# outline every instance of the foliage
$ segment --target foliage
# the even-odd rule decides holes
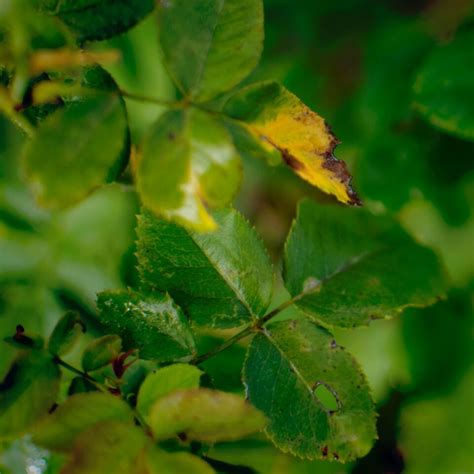
[[[472,434],[452,407],[458,402],[469,406],[469,316],[469,269],[459,256],[472,225],[472,168],[465,159],[473,138],[473,76],[466,66],[472,58],[472,31],[467,7],[459,7],[457,25],[438,24],[433,6],[431,33],[408,15],[384,19],[390,6],[363,2],[371,13],[359,26],[349,25],[357,41],[366,41],[367,56],[361,62],[368,73],[366,82],[345,84],[329,52],[319,66],[322,78],[327,65],[329,84],[311,88],[305,72],[294,75],[292,69],[309,67],[297,54],[288,68],[277,37],[294,34],[304,52],[310,51],[313,23],[321,39],[342,48],[331,54],[350,55],[322,25],[341,10],[351,17],[361,6],[351,0],[341,0],[333,6],[301,1],[309,13],[307,19],[276,0],[268,1],[267,50],[259,67],[264,42],[263,0],[70,1],[8,0],[0,8],[0,336],[0,472],[19,472],[19,462],[42,463],[42,472],[82,473],[343,472],[393,472],[376,457],[397,446],[393,417],[404,422],[399,438],[410,470],[470,470],[471,456],[462,450],[453,464],[445,456],[415,455],[422,438],[433,431],[432,443],[440,453],[445,443],[444,428],[453,421],[467,440]],[[431,362],[447,370],[433,345],[444,343],[445,315],[460,314],[453,336],[453,368],[441,391]],[[319,103],[348,142],[340,148],[344,161],[334,156],[339,142],[328,123],[289,90],[299,90],[307,103]],[[411,349],[386,350],[380,335],[403,339]],[[397,398],[390,377],[411,374],[395,387],[406,394]],[[278,212],[256,212],[257,203],[273,204]],[[444,46],[433,41],[436,34],[456,36]],[[273,12],[289,9],[283,29]],[[144,45],[152,42],[162,53],[149,57]],[[395,318],[389,331],[377,319]],[[380,60],[387,50],[394,51],[390,61]],[[424,400],[425,393],[441,395],[435,400]],[[393,358],[406,364],[394,371]],[[169,82],[158,85],[154,73]],[[278,75],[285,85],[267,77]],[[431,324],[432,340],[424,332]],[[442,232],[432,232],[435,221]]]

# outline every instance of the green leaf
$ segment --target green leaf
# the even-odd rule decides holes
[[[154,359],[164,362],[192,355],[195,351],[194,341],[186,319],[181,310],[174,302],[169,295],[152,294],[145,294],[129,290],[104,291],[98,295],[99,319],[108,332],[119,334],[123,341],[124,349],[138,349],[142,359]]]
[[[186,0],[171,0],[160,4],[158,11],[160,40],[166,64],[175,82],[185,95],[196,101],[202,102],[211,99],[235,86],[251,72],[257,64],[261,55],[263,40],[263,6],[261,0],[205,0],[197,2],[190,2]]]
[[[222,210],[214,212],[213,216],[218,225],[218,230],[205,234],[190,231],[171,223],[158,219],[145,211],[138,219],[138,231],[137,256],[139,263],[139,270],[144,286],[153,290],[168,292],[194,322],[203,325],[218,327],[234,327],[263,315],[270,302],[273,285],[272,267],[266,252],[254,231],[247,222],[236,210]]]
[[[144,417],[147,417],[150,410],[156,400],[176,390],[199,388],[200,380],[203,372],[194,366],[185,364],[175,364],[170,366],[162,368],[148,375],[142,384],[138,393],[137,408]]]
[[[85,329],[85,327],[79,316],[79,314],[73,311],[68,311],[57,323],[49,339],[48,346],[48,351],[54,355],[64,355],[70,351],[78,341],[81,334]]]
[[[431,124],[445,131],[466,139],[474,140],[474,69],[468,66],[474,64],[474,51],[472,46],[474,41],[474,35],[472,31],[459,34],[455,40],[434,50],[423,65],[414,84],[414,93],[415,107]]]
[[[126,31],[137,23],[144,17],[154,9],[154,0],[41,0],[38,2],[41,9],[46,12],[57,16],[76,34],[79,42],[83,42],[87,40],[99,40],[109,38],[117,35]]]
[[[78,376],[73,378],[69,386],[68,391],[69,396],[76,394],[82,393],[93,392],[98,391],[98,387],[88,380],[81,376]]]
[[[280,322],[271,325],[255,336],[249,348],[244,370],[244,380],[249,400],[270,419],[266,432],[280,450],[308,459],[327,458],[343,462],[365,455],[369,450],[376,435],[374,407],[365,377],[354,359],[338,345],[327,331],[306,320]]]
[[[241,398],[233,394],[201,388],[175,391],[157,400],[151,410],[149,418],[152,431],[157,439],[166,439],[178,434],[187,439],[212,443],[218,441],[235,440],[262,429],[266,421],[264,416],[256,409]]]
[[[92,341],[84,350],[82,358],[82,368],[87,372],[101,368],[107,365],[121,352],[122,344],[121,338],[116,335],[106,335]]]
[[[177,452],[169,453],[154,447],[147,452],[147,463],[146,465],[148,469],[147,473],[152,474],[182,474],[186,473],[199,474],[213,474],[215,471],[204,461],[198,457],[188,452]]]
[[[97,423],[79,436],[74,445],[70,459],[63,468],[62,472],[70,474],[103,474],[107,473],[122,474],[128,474],[138,472],[149,472],[140,469],[140,455],[147,445],[148,441],[144,433],[132,424],[114,420],[110,420]]]
[[[443,273],[433,252],[417,244],[389,221],[376,217],[361,209],[348,209],[317,205],[309,201],[304,201],[299,205],[298,214],[287,240],[284,259],[284,278],[286,287],[295,299],[295,304],[309,317],[328,326],[351,327],[368,324],[372,319],[393,317],[409,306],[427,306],[434,303],[444,294],[446,287]]]
[[[46,207],[57,208],[67,207],[83,199],[96,188],[107,182],[114,180],[123,168],[128,155],[128,129],[123,100],[117,95],[103,93],[71,104],[49,115],[41,124],[32,140],[27,144],[24,159],[27,177],[40,204]]]
[[[113,420],[133,423],[133,413],[128,405],[120,399],[109,394],[101,392],[78,393],[70,397],[51,414],[37,425],[32,432],[35,443],[48,449],[60,451],[69,451],[73,443],[79,435],[97,423]]]
[[[0,384],[0,439],[12,435],[21,433],[39,418],[47,413],[55,402],[59,391],[60,373],[50,354],[45,351],[34,350],[21,352],[12,365],[4,380]]]
[[[206,210],[206,206],[221,207],[231,201],[238,189],[241,179],[241,163],[226,129],[208,114],[197,110],[187,111],[171,111],[163,115],[154,125],[145,140],[137,171],[137,184],[140,195],[145,206],[157,214],[193,229],[203,231],[212,230],[217,226]]]
[[[323,118],[311,110],[293,94],[276,82],[261,82],[243,88],[230,98],[223,112],[233,119],[240,121],[250,134],[260,141],[266,155],[277,150],[281,155],[283,161],[301,177],[324,192],[335,195],[339,201],[347,204],[358,205],[360,201],[351,186],[351,177],[344,162],[335,158],[333,153],[338,141]]]

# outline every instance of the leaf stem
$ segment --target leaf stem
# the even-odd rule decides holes
[[[194,365],[198,365],[221,352],[230,347],[240,340],[255,332],[259,331],[263,326],[281,312],[293,304],[296,300],[300,298],[300,294],[299,296],[286,301],[252,324],[250,324],[240,331],[225,341],[220,345],[214,348],[208,352],[194,358],[189,363]]]
[[[54,361],[59,365],[73,373],[87,380],[95,385],[102,390],[106,390],[98,381],[87,373],[80,370],[71,365],[63,360],[58,356],[55,356]]]

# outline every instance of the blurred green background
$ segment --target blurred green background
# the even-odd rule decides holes
[[[303,462],[278,452],[262,438],[215,447],[212,457],[253,467],[263,473],[466,473],[474,471],[473,279],[474,271],[474,24],[473,2],[466,0],[265,0],[266,38],[262,63],[247,81],[272,78],[279,80],[314,110],[327,119],[341,143],[335,154],[347,162],[354,176],[354,184],[369,210],[394,215],[416,239],[435,250],[442,260],[452,285],[447,299],[428,309],[407,311],[395,320],[374,322],[369,328],[338,332],[337,337],[360,361],[368,376],[379,411],[379,439],[368,457],[346,466],[328,462]],[[125,182],[104,187],[70,210],[52,213],[36,208],[23,182],[18,162],[23,136],[0,115],[0,338],[13,334],[16,324],[21,323],[30,331],[46,334],[65,308],[78,308],[93,320],[96,291],[124,286],[135,280],[133,250],[135,218],[139,206],[131,185]],[[244,157],[244,182],[237,204],[262,235],[277,265],[298,200],[305,195],[332,205],[332,200],[304,183],[283,166],[271,166],[254,158]],[[175,92],[161,62],[155,23],[150,17],[124,35],[93,46],[100,49],[119,48],[123,61],[108,68],[122,88],[132,93],[159,98],[174,98]],[[206,364],[221,389],[241,390],[237,369],[243,357],[243,348],[237,346]],[[134,144],[163,110],[153,104],[127,101]],[[21,446],[8,456],[18,456],[18,468],[48,456]],[[4,375],[13,356],[13,350],[0,341],[0,380]],[[39,463],[35,473],[48,472],[47,462]],[[276,301],[285,298],[284,289],[278,289]]]

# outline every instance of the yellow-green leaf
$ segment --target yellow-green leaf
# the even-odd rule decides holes
[[[236,395],[214,390],[201,388],[199,389],[179,390],[157,400],[150,412],[150,426],[157,439],[167,439],[179,433],[187,439],[207,442],[228,441],[235,440],[262,429],[265,425],[266,419],[259,411],[244,400]]]
[[[341,202],[354,205],[361,204],[351,185],[351,177],[344,162],[336,158],[333,153],[335,147],[339,143],[324,119],[304,105],[298,98],[278,83],[272,82],[264,82],[251,85],[239,91],[227,102],[224,111],[228,116],[239,121],[256,137],[261,141],[263,148],[279,150],[283,159],[299,176],[327,193],[334,195]]]

